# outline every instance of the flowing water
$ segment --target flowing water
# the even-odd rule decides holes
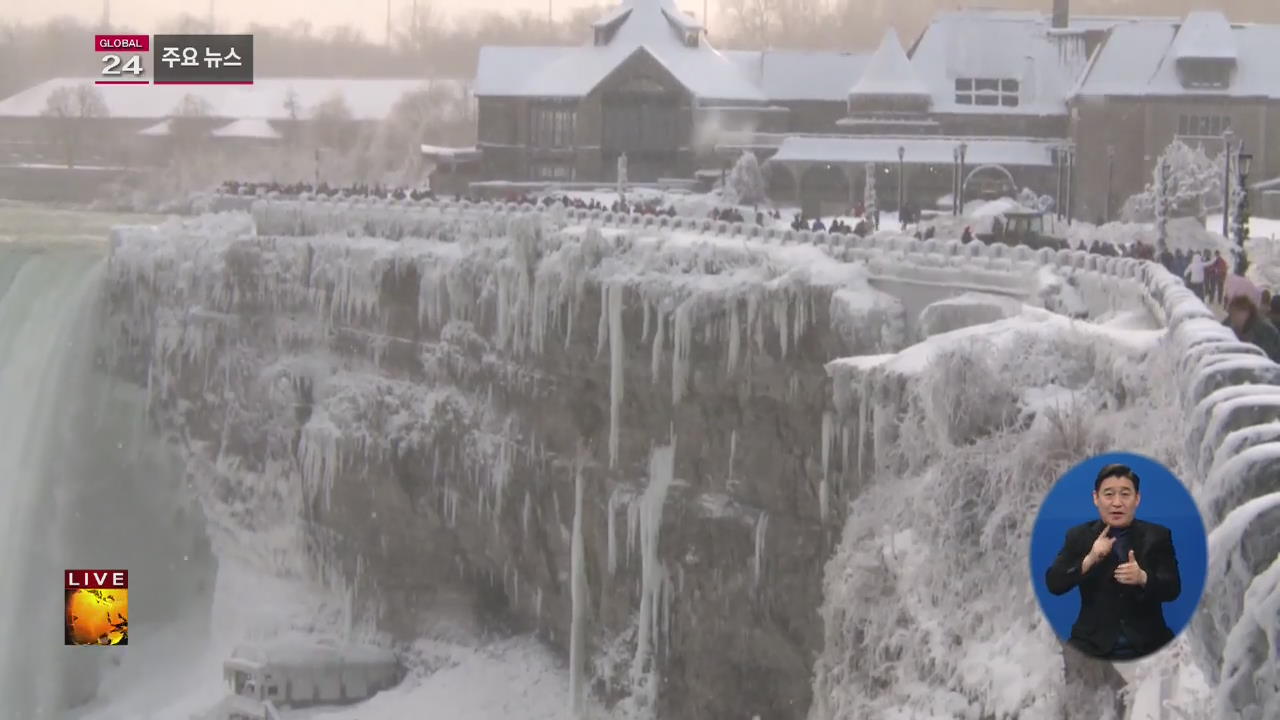
[[[110,698],[116,685],[184,642],[202,642],[206,631],[213,564],[199,511],[186,490],[181,469],[147,424],[145,399],[138,390],[108,379],[98,362],[99,288],[105,265],[107,228],[112,224],[146,218],[47,209],[29,205],[0,204],[0,423],[0,580],[8,598],[0,618],[0,718],[19,720],[66,717],[71,708]],[[62,572],[68,568],[122,568],[130,570],[131,645],[115,647],[63,647]]]

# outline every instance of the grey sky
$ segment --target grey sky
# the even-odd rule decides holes
[[[214,0],[220,30],[237,30],[252,21],[274,24],[287,24],[299,18],[307,18],[316,28],[349,24],[358,28],[368,37],[379,40],[384,36],[386,20],[386,0]],[[112,21],[132,26],[149,33],[159,21],[185,12],[199,16],[208,15],[209,0],[110,0]],[[70,15],[85,20],[99,20],[102,14],[103,0],[46,0],[39,2],[3,0],[0,21],[40,21],[59,15]],[[547,11],[547,0],[434,0],[433,7],[444,14],[456,16],[471,11],[529,11],[544,15]],[[613,4],[614,0],[551,0],[554,16],[567,15],[573,8],[601,4]],[[680,7],[698,15],[702,14],[703,0],[677,0]],[[393,16],[408,13],[413,0],[392,0]],[[429,0],[418,0],[426,5]]]

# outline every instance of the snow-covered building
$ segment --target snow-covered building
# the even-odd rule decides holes
[[[1280,176],[1280,153],[1272,148],[1280,135],[1280,30],[1280,25],[1232,23],[1218,11],[1204,11],[1173,19],[1144,19],[1113,27],[1104,45],[1095,53],[1072,94],[1072,134],[1082,149],[1078,157],[1077,210],[1088,220],[1115,215],[1125,199],[1149,183],[1158,157],[1175,137],[1214,154],[1222,152],[1224,132],[1229,129],[1253,156],[1252,179],[1263,180]]]
[[[92,78],[62,78],[47,80],[0,101],[0,164],[58,163],[64,160],[45,113],[54,94],[65,88],[94,87],[105,111],[85,121],[83,153],[76,164],[132,164],[144,160],[149,154],[129,141],[172,116],[187,96],[199,98],[208,115],[207,125],[210,132],[220,128],[243,139],[247,132],[260,141],[287,134],[290,127],[307,121],[318,106],[339,98],[355,125],[377,122],[387,117],[400,99],[414,91],[428,89],[435,83],[464,84],[457,80],[275,77],[256,79],[252,85],[154,85],[146,86],[108,85],[94,86]]]
[[[628,154],[631,181],[692,176],[696,170],[724,169],[745,149],[767,160],[772,195],[811,206],[848,205],[863,197],[867,164],[880,165],[882,207],[895,207],[899,166],[911,203],[923,207],[950,193],[958,148],[966,147],[966,197],[1006,193],[1011,187],[1032,187],[1088,220],[1104,214],[1109,184],[1113,211],[1128,195],[1141,190],[1159,152],[1174,136],[1219,135],[1224,122],[1251,128],[1247,142],[1258,149],[1266,129],[1280,127],[1263,109],[1280,90],[1280,79],[1270,70],[1280,64],[1280,26],[1231,24],[1218,12],[1195,12],[1184,18],[1071,16],[1067,0],[1046,0],[1045,12],[971,9],[940,12],[907,48],[891,30],[871,55],[828,52],[720,51],[709,45],[702,27],[667,0],[621,0],[616,9],[593,25],[591,43],[572,47],[482,48],[475,86],[484,176],[494,180],[612,181],[618,155]],[[1254,108],[1247,117],[1206,108],[1223,104]],[[1280,173],[1270,157],[1262,157],[1258,168],[1270,178]],[[1171,109],[1170,101],[1198,104],[1200,111]],[[1106,171],[1108,146],[1121,152]]]

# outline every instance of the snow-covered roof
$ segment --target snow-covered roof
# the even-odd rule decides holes
[[[452,160],[464,162],[481,159],[482,153],[475,147],[447,147],[422,144],[420,150],[423,155],[431,158]]]
[[[194,95],[205,99],[210,104],[214,118],[257,118],[282,120],[290,118],[285,104],[291,90],[297,99],[300,115],[305,117],[313,107],[337,95],[343,98],[354,118],[361,120],[378,120],[386,117],[399,99],[407,93],[445,83],[463,89],[466,83],[456,80],[427,79],[279,78],[255,78],[253,85],[159,85],[143,86],[97,85],[111,118],[160,119],[170,115],[184,95]],[[38,117],[46,106],[47,98],[58,88],[94,82],[92,78],[64,78],[49,80],[0,101],[0,117]]]
[[[846,163],[898,163],[898,147],[905,148],[904,163],[912,164],[949,165],[953,163],[954,150],[961,141],[967,143],[966,162],[970,167],[989,164],[1012,166],[1052,166],[1051,149],[1062,142],[1025,139],[950,138],[921,136],[895,137],[858,136],[844,137],[815,137],[791,136],[783,140],[777,153],[771,158],[771,162]]]
[[[158,137],[169,136],[172,132],[171,124],[169,120],[164,120],[160,122],[149,126],[138,132],[138,135],[153,137]]]
[[[912,66],[933,95],[931,110],[938,113],[986,113],[1040,115],[1058,115],[1067,113],[1066,101],[1088,62],[1088,48],[1083,31],[1121,26],[1134,20],[1130,18],[1073,17],[1066,29],[1053,29],[1050,16],[1040,12],[969,9],[938,13],[917,42],[911,53]],[[1018,106],[987,106],[956,103],[956,79],[1010,79],[1019,81]]]
[[[247,645],[235,647],[232,654],[232,659],[241,659],[260,664],[281,667],[307,667],[343,665],[396,665],[397,659],[393,652],[376,646],[353,644],[340,647],[318,642],[314,643],[290,640],[286,640],[263,645]]]
[[[770,102],[807,101],[845,102],[849,88],[861,75],[871,56],[863,54],[811,51],[770,51],[725,51],[721,54],[729,58],[749,80],[753,82]]]
[[[247,139],[264,139],[273,140],[282,138],[281,134],[274,129],[267,120],[259,118],[247,118],[234,121],[228,124],[215,129],[211,133],[212,137]]]
[[[1159,19],[1116,26],[1094,59],[1075,94],[1082,96],[1181,96],[1185,95],[1280,98],[1280,75],[1275,69],[1280,66],[1280,25],[1230,25],[1237,61],[1227,87],[1184,87],[1178,75],[1177,60],[1180,21]]]
[[[1217,11],[1195,11],[1189,13],[1179,29],[1174,42],[1174,54],[1177,59],[1204,59],[1235,60],[1237,56],[1231,25],[1223,14]]]
[[[688,33],[701,33],[701,26],[678,10],[671,0],[623,0],[622,6],[601,21],[618,25],[606,44],[569,47],[483,47],[480,52],[475,85],[475,95],[481,97],[582,97],[589,94],[621,65],[638,52],[647,52],[693,95],[701,99],[764,102],[765,96],[727,57],[710,46],[703,36],[694,47],[687,46],[684,36]]]
[[[896,31],[890,28],[885,34],[880,45],[849,92],[850,96],[898,96],[929,97],[931,94],[929,89],[919,77],[901,44]]]

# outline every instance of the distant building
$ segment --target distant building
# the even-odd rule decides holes
[[[1280,26],[1232,25],[1219,12],[1196,12],[1184,18],[1071,17],[1067,0],[1052,0],[1047,12],[978,10],[941,11],[908,49],[891,30],[871,56],[830,52],[718,51],[708,43],[703,28],[668,0],[621,0],[617,9],[592,25],[591,44],[569,47],[483,47],[475,84],[481,174],[488,179],[555,182],[610,182],[620,154],[627,153],[632,182],[723,170],[745,149],[765,159],[773,197],[799,201],[810,212],[841,212],[861,202],[868,165],[876,165],[881,208],[896,207],[899,166],[907,203],[929,206],[951,193],[960,146],[965,147],[964,198],[999,195],[1025,186],[1052,197],[1058,209],[1089,220],[1115,218],[1124,199],[1144,188],[1160,152],[1175,138],[1219,141],[1226,126],[1238,129],[1254,153],[1254,179],[1280,177],[1280,154],[1264,152],[1263,140],[1279,136]]]
[[[1166,146],[1175,139],[1202,146],[1212,155],[1222,152],[1224,132],[1229,129],[1253,156],[1251,183],[1280,177],[1280,151],[1275,150],[1280,126],[1280,25],[1232,24],[1219,12],[1193,12],[1183,19],[1145,19],[1115,27],[1084,72],[1072,98],[1071,134],[1082,148],[1078,158],[1076,215],[1088,220],[1116,216],[1125,199],[1152,181],[1156,162]]]
[[[252,148],[283,139],[310,119],[313,108],[334,98],[341,98],[356,126],[385,120],[401,97],[441,81],[463,86],[457,81],[409,79],[259,78],[250,86],[171,86],[95,86],[106,105],[106,117],[94,118],[76,160],[76,165],[103,166],[134,166],[155,161],[154,146],[171,135],[168,122],[185,96],[201,98],[209,112],[200,122],[204,135],[229,147]],[[0,101],[0,165],[65,164],[64,153],[44,114],[49,98],[60,88],[94,84],[92,79],[57,77]]]

